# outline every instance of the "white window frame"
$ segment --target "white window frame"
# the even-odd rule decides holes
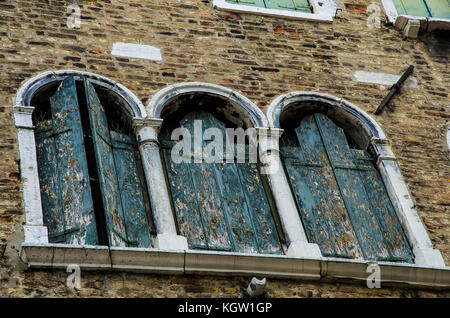
[[[393,2],[393,0],[381,0],[383,6],[387,17],[389,22],[393,24],[397,29],[404,30],[408,27],[408,23],[410,24],[414,22],[419,24],[421,30],[429,32],[437,29],[441,29],[450,30],[450,20],[446,19],[437,18],[431,17],[411,16],[407,15],[399,15]]]
[[[309,0],[310,3],[313,9],[313,13],[298,12],[283,10],[272,9],[242,5],[229,3],[224,0],[214,0],[213,3],[214,8],[221,10],[240,13],[246,13],[278,17],[290,19],[294,19],[314,21],[325,22],[331,23],[336,13],[336,6],[334,0]]]
[[[273,113],[288,100],[286,95],[277,98],[268,110],[269,118],[253,103],[238,92],[218,85],[196,82],[171,85],[156,93],[145,108],[136,96],[123,86],[109,79],[90,73],[70,70],[42,73],[26,82],[17,93],[13,111],[18,140],[25,215],[24,238],[20,252],[22,260],[31,268],[58,268],[63,269],[72,264],[78,264],[82,270],[112,270],[151,273],[261,276],[281,278],[321,280],[325,278],[336,279],[347,278],[363,282],[368,278],[367,266],[374,261],[336,259],[323,257],[317,244],[308,243],[291,192],[282,190],[288,185],[284,174],[274,174],[269,180],[284,232],[289,245],[286,255],[271,255],[192,250],[188,248],[186,238],[177,234],[166,181],[161,177],[164,173],[159,149],[158,132],[162,123],[161,112],[170,101],[183,95],[199,93],[215,95],[225,100],[244,116],[249,125],[257,128],[262,139],[274,138],[267,143],[260,144],[259,153],[261,160],[266,156],[278,157],[278,138],[283,131],[273,124]],[[43,222],[32,115],[34,108],[28,105],[32,95],[44,83],[61,79],[68,75],[83,76],[114,91],[127,101],[135,114],[133,122],[136,133],[149,192],[157,235],[154,248],[138,248],[61,244],[48,242],[47,230]],[[442,262],[431,263],[423,262],[414,264],[377,262],[383,272],[382,282],[439,288],[450,288],[450,269]],[[409,219],[416,227],[411,230],[424,233],[423,225]],[[396,162],[387,159],[386,174],[392,174],[388,164]],[[406,214],[415,216],[410,204]],[[424,237],[417,240],[429,240],[425,232]],[[379,149],[386,150],[382,142]],[[379,161],[384,164],[385,159]]]

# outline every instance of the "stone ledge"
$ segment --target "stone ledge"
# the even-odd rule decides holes
[[[238,253],[207,251],[179,250],[168,251],[164,250],[141,248],[111,248],[104,246],[80,246],[61,244],[35,244],[23,243],[20,253],[22,260],[27,263],[29,268],[55,268],[64,269],[71,264],[78,264],[82,270],[102,270],[125,271],[144,273],[182,274],[237,276],[260,276],[272,278],[315,280],[353,280],[365,282],[370,274],[367,270],[368,265],[375,262],[326,258],[319,259],[291,257],[283,255],[259,255]],[[387,262],[379,262],[381,277],[381,284],[438,289],[450,289],[450,267],[429,267]]]
[[[239,13],[245,13],[277,17],[289,19],[303,20],[320,22],[324,22],[331,23],[333,20],[333,16],[330,12],[330,9],[326,6],[322,11],[320,6],[313,5],[316,10],[316,13],[312,13],[296,12],[286,10],[268,9],[266,8],[243,5],[228,3],[224,0],[214,0],[213,3],[214,8],[221,10]]]
[[[430,32],[439,29],[450,30],[450,20],[438,18],[403,15],[399,15],[392,0],[381,0],[387,17],[389,22],[399,29],[403,31],[407,26],[409,21],[418,21],[421,30],[426,32]]]

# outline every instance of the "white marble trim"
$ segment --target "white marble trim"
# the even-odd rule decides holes
[[[323,0],[319,1],[315,0],[310,1],[313,8],[313,13],[297,12],[293,11],[272,9],[236,4],[229,3],[224,0],[214,0],[213,3],[214,8],[221,10],[240,13],[246,13],[278,17],[290,19],[306,20],[311,21],[325,22],[332,23],[336,8],[332,0]],[[323,4],[319,6],[319,2]]]
[[[20,253],[21,258],[31,268],[56,269],[66,269],[69,264],[78,264],[82,270],[91,270],[124,271],[142,273],[148,273],[201,275],[240,276],[260,276],[270,278],[295,279],[320,281],[324,280],[329,281],[347,279],[365,284],[370,274],[367,270],[369,264],[376,264],[380,267],[381,288],[385,284],[419,288],[428,287],[436,289],[450,289],[450,267],[435,268],[428,266],[420,266],[401,263],[346,260],[329,258],[317,259],[305,257],[293,257],[282,255],[268,255],[222,252],[214,251],[168,250],[136,248],[111,248],[100,246],[79,246],[59,244],[23,244]]]

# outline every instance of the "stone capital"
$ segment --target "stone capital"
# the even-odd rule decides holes
[[[158,118],[133,118],[133,128],[136,134],[137,139],[139,143],[150,142],[157,142],[158,138],[158,134],[160,129],[162,125],[163,120]]]

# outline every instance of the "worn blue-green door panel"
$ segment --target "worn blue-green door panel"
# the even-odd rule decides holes
[[[188,114],[180,122],[180,126],[186,128],[191,134],[191,148],[186,157],[190,162],[176,164],[171,160],[170,152],[175,143],[170,140],[170,133],[168,129],[161,132],[165,163],[168,176],[172,199],[180,232],[186,234],[190,248],[205,248],[210,249],[254,253],[267,253],[274,252],[271,245],[275,245],[279,248],[278,241],[272,243],[272,238],[277,235],[276,230],[267,228],[267,224],[274,224],[273,219],[265,225],[255,229],[255,217],[252,212],[265,213],[271,217],[270,211],[259,211],[256,203],[249,207],[249,200],[267,200],[266,196],[261,197],[264,190],[261,183],[256,184],[254,180],[250,182],[246,176],[240,173],[240,166],[233,163],[225,163],[224,153],[220,153],[222,162],[208,162],[207,157],[209,153],[206,149],[216,142],[225,150],[226,146],[225,131],[226,127],[224,123],[216,119],[212,114],[202,111],[197,111]],[[220,134],[209,139],[203,138],[208,128],[215,128]],[[204,156],[201,161],[199,156],[194,158],[194,144],[198,145]],[[198,143],[194,141],[194,130],[200,139]],[[260,244],[259,237],[267,241]],[[257,190],[248,190],[252,185]]]
[[[52,115],[52,126],[55,148],[55,157],[53,160],[57,160],[57,170],[59,175],[60,191],[59,191],[64,221],[64,227],[61,232],[55,232],[51,234],[55,240],[60,241],[62,235],[65,243],[82,245],[87,244],[97,244],[98,240],[89,180],[86,156],[85,152],[81,120],[74,77],[72,76],[63,80],[56,92],[50,98],[50,103]]]
[[[163,146],[167,145],[164,150],[164,156],[169,182],[173,204],[177,218],[177,221],[180,232],[187,237],[190,248],[203,248],[221,250],[232,250],[232,245],[227,229],[227,222],[224,215],[221,201],[215,176],[214,166],[210,164],[194,163],[194,128],[195,120],[200,120],[204,125],[204,121],[201,114],[194,112],[185,116],[180,122],[180,126],[186,128],[190,134],[191,140],[191,148],[187,154],[183,154],[189,162],[174,163],[170,153],[174,143],[170,139],[170,131],[162,132]],[[200,152],[203,145],[203,131],[200,129]]]
[[[264,8],[265,7],[264,0],[235,0],[237,1],[230,0],[226,0],[226,2],[233,4],[245,5],[249,6],[260,7]]]
[[[214,168],[211,164],[193,163],[188,165],[189,167],[193,182],[192,185],[196,190],[198,206],[204,226],[205,233],[208,249],[219,250],[231,250],[232,248],[227,228],[227,223],[224,216],[221,198],[219,194],[218,186],[214,174]]]
[[[254,237],[259,253],[270,254],[281,254],[282,252],[280,245],[279,237],[265,190],[262,182],[257,163],[251,163],[247,161],[244,163],[236,163],[237,169],[239,173],[239,179],[245,196],[245,200],[249,215],[248,219],[253,228]]]
[[[363,181],[369,201],[371,211],[373,211],[378,221],[385,245],[390,255],[389,260],[413,263],[411,250],[407,240],[390,199],[385,188],[384,184],[378,171],[373,164],[373,160],[364,150],[353,150],[354,156],[356,163],[360,169],[360,175]]]
[[[314,114],[304,118],[299,126],[294,130],[286,129],[280,143],[283,160],[309,241],[318,243],[324,256],[360,258],[379,260],[411,262],[412,253],[379,174],[367,153],[350,148],[343,130],[334,124],[329,118],[322,114]]]
[[[151,239],[149,223],[144,203],[144,199],[138,172],[135,155],[134,144],[129,136],[115,131],[110,131],[114,161],[119,187],[122,204],[124,212],[124,221],[128,239],[130,246],[145,247],[151,247]]]
[[[206,239],[199,208],[198,208],[195,188],[193,187],[193,183],[188,164],[183,162],[179,163],[175,163],[172,159],[171,154],[171,147],[167,148],[163,148],[163,155],[168,178],[171,195],[174,209],[180,234],[186,237],[190,248],[195,249],[207,249]]]
[[[124,221],[125,219],[120,194],[119,182],[117,178],[111,139],[106,116],[104,109],[100,102],[93,86],[89,81],[85,79],[85,88],[91,128],[96,160],[103,205],[105,213],[106,227],[110,246],[133,246],[135,242],[130,242],[127,236],[127,232]]]
[[[432,17],[437,18],[446,19],[450,19],[450,1],[448,0],[425,0]]]
[[[43,213],[43,217],[44,225],[47,226],[50,243],[65,243],[65,238],[63,234],[57,237],[58,233],[64,232],[65,224],[61,198],[60,177],[57,160],[52,120],[45,120],[35,123],[35,132],[36,150],[38,166],[38,173],[40,182],[41,198]]]
[[[313,116],[308,116],[302,121],[300,125],[295,131],[299,146],[301,155],[303,162],[294,162],[298,165],[302,166],[301,170],[301,178],[307,182],[311,194],[314,198],[316,203],[316,209],[315,214],[317,219],[314,227],[322,223],[326,228],[331,238],[330,243],[333,243],[334,253],[328,256],[351,258],[358,257],[362,254],[357,243],[357,239],[351,224],[341,195],[323,144],[319,130]],[[306,203],[307,197],[303,195]]]
[[[229,221],[223,207],[223,199],[220,194],[220,189],[221,185],[216,178],[216,170],[214,164],[209,164],[204,162],[200,163],[193,162],[189,165],[194,186],[197,192],[197,202],[200,209],[206,237],[207,243],[209,249],[224,250],[232,250],[233,247],[230,235],[228,231],[229,225]],[[204,131],[209,128],[214,128],[214,123],[209,113],[199,111],[187,115],[181,123],[190,131],[193,138],[200,133],[203,135]],[[194,133],[195,120],[197,125],[202,124],[202,129]],[[202,139],[201,144],[203,150],[208,142]],[[191,145],[196,146],[194,139]]]
[[[177,142],[171,140],[171,130],[167,128],[161,131],[160,138],[162,149],[163,157],[167,174],[170,193],[179,231],[181,235],[186,237],[190,248],[195,249],[208,249],[205,232],[197,202],[196,192],[193,183],[189,167],[189,163],[181,162],[177,163],[173,160],[171,152]],[[188,153],[176,154],[178,156],[182,156],[190,163],[192,159],[191,148]]]
[[[215,177],[219,185],[218,190],[222,202],[224,215],[227,219],[229,224],[228,229],[233,246],[233,250],[236,251],[248,253],[259,253],[253,226],[246,203],[246,199],[241,187],[238,172],[234,163],[213,163],[211,164],[216,171]]]
[[[364,255],[364,259],[377,259],[384,260],[388,259],[389,254],[384,245],[383,238],[376,218],[370,208],[364,184],[360,177],[360,173],[354,161],[350,148],[347,143],[346,137],[342,129],[336,126],[329,118],[322,114],[314,114],[315,118],[337,181],[347,210],[355,232]]]
[[[429,17],[430,15],[424,0],[393,0],[394,5],[397,11],[398,15],[408,15],[412,16]],[[446,0],[436,0],[439,1],[448,1]]]
[[[367,169],[362,166],[357,165],[354,159],[353,153],[347,142],[344,131],[333,123],[329,118],[322,114],[314,114],[317,123],[340,189],[348,212],[355,231],[365,259],[390,260],[391,256],[384,242],[384,237],[376,216],[377,211],[372,209],[366,189],[367,185],[361,175],[361,170]]]
[[[250,253],[257,253],[258,251],[253,227],[245,200],[245,197],[240,183],[237,169],[234,163],[226,163],[214,162],[207,160],[206,156],[215,156],[215,154],[208,153],[207,148],[214,142],[218,141],[221,146],[220,155],[216,159],[220,158],[221,161],[225,162],[225,158],[223,153],[226,141],[225,134],[226,127],[224,123],[218,120],[210,113],[200,111],[195,114],[195,120],[201,120],[202,124],[202,131],[203,135],[210,128],[218,129],[219,135],[209,139],[204,135],[202,144],[204,156],[202,165],[211,169],[214,173],[213,177],[217,186],[217,194],[221,203],[221,210],[220,212],[223,216],[223,231],[226,231],[231,243],[231,250]],[[207,228],[211,225],[206,224]]]
[[[291,146],[287,147],[288,153],[285,149],[286,141],[283,141],[282,153],[289,178],[306,231],[310,241],[318,244],[323,254],[329,256],[350,258],[359,257],[361,253],[341,196],[323,145],[318,128],[312,115],[304,118],[293,134],[286,134],[282,139],[297,139],[297,141],[290,141]],[[292,152],[293,144],[297,145],[297,152]]]
[[[358,237],[358,240],[364,255],[364,259],[385,260],[389,260],[389,253],[384,244],[383,236],[376,217],[370,207],[367,196],[365,192],[365,187],[360,177],[360,171],[353,169],[335,168],[335,174],[342,192],[343,198],[355,231]]]
[[[311,13],[311,9],[308,0],[265,0],[266,7],[270,9],[284,10]]]
[[[277,233],[266,195],[256,165],[248,164],[248,148],[245,153],[247,158],[246,163],[239,163],[235,162],[231,163],[204,163],[204,165],[213,167],[215,172],[215,176],[223,211],[224,219],[227,223],[227,229],[232,245],[233,251],[253,253],[281,253]],[[202,121],[203,132],[210,128],[216,128],[222,133],[215,138],[222,138],[221,142],[223,149],[227,148],[225,144],[226,143],[225,132],[226,126],[211,114],[206,112],[197,112],[196,119]],[[208,143],[214,141],[204,139],[203,144],[205,150]],[[229,145],[228,149],[233,149],[235,145]]]

